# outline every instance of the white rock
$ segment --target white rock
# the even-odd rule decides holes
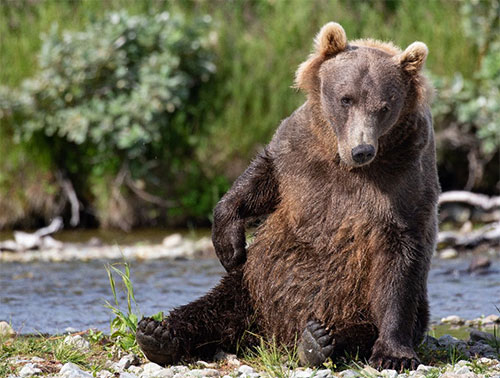
[[[333,377],[332,373],[330,369],[319,369],[321,370],[317,370],[315,375],[313,376],[316,378],[331,378]]]
[[[162,245],[167,248],[172,248],[177,247],[181,245],[183,241],[183,237],[179,233],[175,233],[164,238],[162,242]]]
[[[293,372],[291,375],[292,378],[309,378],[313,375],[314,371],[310,368],[308,368],[304,370],[298,370],[298,369],[294,371]],[[315,377],[317,376],[315,375],[314,375]]]
[[[493,314],[486,316],[483,320],[483,324],[496,323],[500,323],[500,316]]]
[[[30,363],[29,363],[25,365],[24,366],[20,371],[19,374],[20,377],[28,377],[39,374],[41,373],[41,369],[37,368],[34,364]]]
[[[425,374],[426,373],[430,371],[431,371],[432,367],[430,366],[428,366],[421,364],[417,367],[416,371],[419,372],[421,372]]]
[[[74,333],[78,331],[78,330],[72,327],[69,327],[65,328],[64,332],[67,333]]]
[[[93,378],[92,374],[88,372],[84,371],[79,367],[73,363],[69,362],[65,364],[64,364],[60,371],[59,372],[59,376],[62,378]]]
[[[217,364],[215,363],[209,363],[205,361],[201,360],[197,360],[199,361],[196,361],[196,365],[199,365],[203,367],[204,368],[216,368],[217,366]]]
[[[9,337],[14,335],[15,333],[9,323],[8,323],[4,321],[0,321],[0,337]]]
[[[143,369],[143,368],[139,366],[135,366],[131,365],[127,370],[132,373],[136,375],[140,375],[142,373]]]
[[[391,378],[396,378],[398,376],[398,372],[397,374],[396,370],[390,369],[385,369],[381,371],[380,374],[382,377]]]
[[[247,365],[242,365],[238,368],[238,372],[242,374],[247,374],[254,373],[254,369],[251,367]]]
[[[174,374],[183,374],[187,373],[190,369],[186,366],[182,365],[171,366],[170,368]]]
[[[64,338],[63,343],[67,345],[73,346],[75,348],[85,352],[90,350],[90,343],[86,340],[80,335],[69,335]]]
[[[449,324],[454,325],[460,325],[464,324],[465,320],[456,315],[451,315],[441,319],[441,323]]]
[[[110,378],[114,377],[114,374],[107,370],[102,370],[98,372],[97,371],[96,376],[98,378]]]
[[[129,372],[121,372],[120,374],[120,378],[136,378],[138,377],[134,374]]]
[[[379,374],[378,370],[366,364],[362,371],[363,374],[364,372],[366,377],[366,375],[371,376],[378,376]]]
[[[468,366],[458,366],[454,369],[454,373],[457,374],[466,374],[471,373],[471,371]]]
[[[113,370],[118,371],[118,372],[123,371],[129,368],[130,366],[139,364],[140,362],[139,358],[134,354],[129,354],[124,356],[117,362],[112,365]]]
[[[347,370],[345,370],[339,373],[339,376],[343,378],[353,378],[361,376],[359,375],[361,374],[353,370],[349,369]]]
[[[458,252],[455,249],[451,248],[446,248],[448,249],[444,249],[439,255],[440,258],[443,259],[452,259],[457,257],[458,256]]]
[[[210,369],[206,368],[208,369],[193,369],[188,372],[188,376],[193,377],[200,377],[198,378],[207,377],[219,377],[220,375],[219,371],[215,369]]]

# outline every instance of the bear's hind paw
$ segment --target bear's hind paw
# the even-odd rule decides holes
[[[143,318],[138,324],[136,334],[136,339],[140,347],[148,359],[151,361],[161,365],[169,365],[178,362],[180,358],[179,340],[171,336],[170,330],[166,319],[160,322],[150,318]]]
[[[299,342],[298,349],[298,354],[301,365],[319,366],[326,361],[326,359],[333,353],[333,338],[326,329],[318,322],[313,320],[308,322]]]

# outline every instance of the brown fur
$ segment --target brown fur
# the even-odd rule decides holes
[[[214,210],[213,242],[218,255],[227,270],[243,272],[242,289],[245,293],[249,306],[235,306],[232,313],[226,309],[231,306],[233,287],[223,285],[196,303],[197,312],[206,301],[215,324],[224,324],[228,317],[239,319],[255,319],[252,326],[264,337],[275,337],[280,342],[291,346],[297,341],[309,320],[315,319],[329,329],[335,344],[334,355],[342,355],[346,349],[358,349],[372,355],[370,362],[380,366],[398,368],[416,360],[414,348],[425,332],[428,321],[426,278],[435,241],[438,187],[431,116],[427,104],[429,91],[421,70],[427,54],[426,46],[418,42],[403,52],[391,44],[370,40],[359,40],[348,44],[341,25],[330,23],[322,29],[316,40],[315,51],[297,72],[296,85],[307,93],[307,101],[280,125],[272,141],[235,183]],[[267,214],[267,218],[257,230],[254,242],[245,250],[245,221]],[[357,163],[350,154],[359,143],[375,145],[376,156],[367,162]],[[209,341],[196,339],[199,315],[194,314],[190,326],[176,331],[178,335],[194,344]],[[195,307],[188,305],[170,314],[190,312]],[[231,333],[239,335],[249,322],[241,320],[241,328]],[[220,304],[214,304],[213,293],[217,293]]]

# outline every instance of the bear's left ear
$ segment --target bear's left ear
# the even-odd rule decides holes
[[[420,42],[415,42],[410,45],[400,54],[395,56],[394,59],[396,63],[400,65],[403,70],[410,74],[417,74],[422,68],[425,62],[426,58],[428,54],[428,48],[424,43]]]

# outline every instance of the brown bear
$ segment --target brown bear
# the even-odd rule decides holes
[[[269,145],[255,159],[214,209],[213,241],[217,255],[228,272],[211,292],[194,302],[176,309],[161,323],[146,317],[138,324],[137,339],[147,358],[162,365],[197,357],[210,357],[217,348],[234,351],[239,344],[256,342],[255,334],[291,346],[297,342],[302,364],[319,365],[329,357],[345,356],[345,352],[356,352],[367,357],[373,367],[394,369],[415,368],[419,362],[415,350],[426,330],[429,316],[426,281],[437,229],[437,200],[439,192],[431,116],[428,103],[431,92],[421,71],[428,52],[424,43],[414,42],[403,52],[392,44],[371,40],[348,41],[344,29],[336,23],[327,23],[316,37],[314,53],[297,69],[296,86],[307,93],[307,101],[281,124]],[[245,228],[247,221],[267,215],[258,228],[253,243],[245,247]]]

